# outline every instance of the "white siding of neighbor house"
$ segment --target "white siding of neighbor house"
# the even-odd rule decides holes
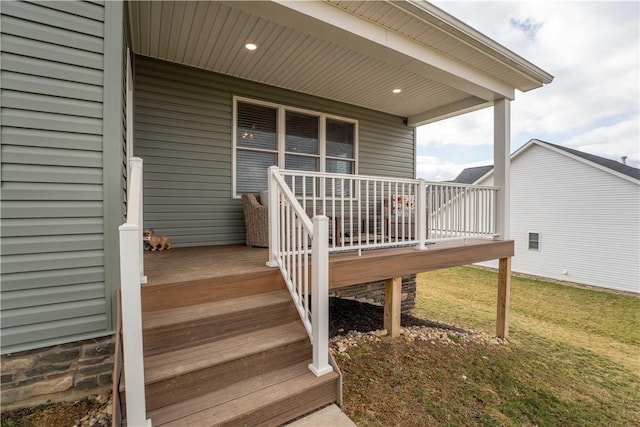
[[[512,264],[512,271],[617,290],[640,293],[640,185],[554,150],[534,144],[511,161],[511,237],[515,242],[515,254]],[[528,232],[540,233],[540,250],[528,250]],[[494,178],[490,176],[477,184],[491,185]],[[496,262],[483,264],[496,268]]]

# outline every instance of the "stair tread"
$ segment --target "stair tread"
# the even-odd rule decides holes
[[[188,322],[214,316],[223,316],[237,312],[251,310],[270,305],[291,301],[291,297],[287,289],[224,300],[149,312],[143,313],[143,329],[147,330],[183,322]]]
[[[152,420],[154,425],[159,425],[168,422],[202,411],[256,391],[304,374],[309,372],[308,365],[312,360],[309,360],[284,368],[267,372],[262,374],[230,385],[188,400],[163,407],[149,412],[148,415]]]
[[[296,320],[276,327],[250,332],[213,342],[156,355],[145,358],[145,380],[147,384],[183,374],[253,354],[260,353],[268,349],[309,338],[300,322]]]
[[[199,426],[216,425],[226,422],[230,422],[246,413],[248,408],[255,410],[269,405],[288,397],[297,396],[319,385],[334,381],[338,378],[337,373],[333,372],[317,378],[308,368],[309,360],[278,371],[273,371],[232,385],[208,394],[158,410],[153,413],[149,414],[155,425],[172,426],[197,425]]]

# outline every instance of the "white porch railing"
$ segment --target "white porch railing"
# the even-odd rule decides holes
[[[278,168],[274,166],[269,168],[269,230],[270,248],[269,265],[279,267],[304,325],[311,339],[313,350],[313,359],[308,368],[318,377],[333,371],[328,361],[328,317],[329,313],[328,300],[328,221],[327,217],[320,215],[310,219],[286,183]]]
[[[442,239],[477,237],[493,238],[497,229],[496,218],[497,188],[455,184],[427,182],[419,180],[282,170],[272,165],[268,173],[269,241],[269,266],[279,267],[313,345],[313,362],[309,368],[319,376],[332,371],[328,362],[328,252],[410,246],[425,250],[427,243]]]
[[[426,190],[427,196],[427,215],[428,231],[427,240],[434,241],[448,239],[471,238],[495,238],[497,234],[497,219],[498,187],[469,185],[465,184],[428,182]]]
[[[128,425],[137,426],[151,426],[151,421],[146,418],[142,323],[141,296],[141,283],[147,283],[144,275],[142,230],[143,222],[142,214],[143,210],[142,199],[142,158],[130,158],[130,173],[128,186],[126,223],[119,227],[120,247],[120,272],[122,303],[122,318],[123,352],[126,387],[126,416]]]
[[[424,249],[429,242],[455,238],[494,238],[497,229],[496,220],[497,187],[486,187],[405,179],[343,174],[335,174],[283,170],[279,172],[309,217],[321,214],[330,218],[329,231],[329,252],[404,246],[413,246]]]

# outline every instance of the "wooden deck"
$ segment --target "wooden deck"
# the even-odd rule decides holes
[[[307,368],[312,361],[312,346],[278,269],[266,267],[269,250],[236,245],[184,248],[144,253],[147,282],[142,288],[141,297],[144,341],[146,406],[148,416],[156,426],[191,425],[279,425],[339,400],[341,395],[340,374],[334,371],[318,378]],[[510,261],[514,248],[513,241],[469,240],[436,243],[421,251],[414,248],[400,248],[332,254],[329,260],[329,286],[332,288],[385,279],[384,327],[392,338],[400,335],[401,276],[414,273],[493,259],[500,259],[497,323],[496,335],[503,338],[507,337],[510,278]]]
[[[268,249],[247,247],[243,245],[223,245],[219,246],[211,246],[178,248],[162,251],[144,251],[144,266],[149,285],[176,283],[251,273],[267,272],[273,269],[265,265],[268,258]]]
[[[513,256],[514,248],[513,241],[495,241],[483,239],[467,239],[462,240],[439,242],[422,251],[412,248],[400,248],[365,251],[360,255],[356,252],[337,253],[330,255],[330,264],[329,287],[334,288],[438,269]],[[148,285],[179,283],[247,274],[266,273],[273,272],[272,268],[267,267],[268,249],[250,248],[243,245],[224,245],[186,248],[175,248],[167,251],[145,252],[145,272],[148,278]]]

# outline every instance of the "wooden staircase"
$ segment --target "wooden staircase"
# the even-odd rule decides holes
[[[335,372],[317,378],[308,368],[312,353],[310,341],[279,272],[261,272],[167,284],[143,285],[142,292],[146,400],[147,414],[154,426],[279,425],[338,400],[338,377]]]

